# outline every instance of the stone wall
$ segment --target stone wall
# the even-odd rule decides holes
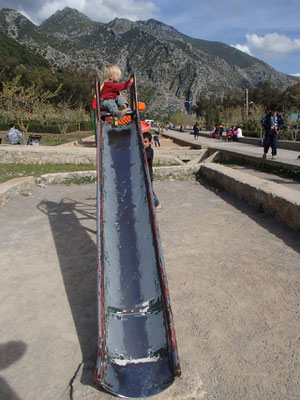
[[[0,145],[0,163],[4,163],[9,164],[9,163],[32,164],[44,164],[48,163],[55,164],[96,164],[96,148],[71,148],[51,146],[29,146],[17,145],[13,146],[5,145]]]
[[[0,184],[0,206],[1,206],[9,200],[9,199],[21,194],[27,195],[28,191],[29,190],[31,186],[35,184],[35,178],[30,176],[28,177],[16,178],[12,179],[7,182],[3,183]]]

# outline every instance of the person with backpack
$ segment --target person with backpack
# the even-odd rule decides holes
[[[263,159],[266,159],[267,153],[271,145],[272,151],[272,159],[275,159],[277,155],[277,144],[279,132],[284,126],[284,120],[278,112],[278,105],[271,105],[271,111],[264,116],[261,123],[265,130],[264,139],[263,143],[264,147]]]
[[[198,139],[199,133],[199,126],[198,122],[195,122],[195,123],[193,127],[194,135],[194,139]]]
[[[223,133],[224,129],[222,124],[220,124],[216,129],[216,133],[219,137],[219,140],[223,139],[222,138]]]

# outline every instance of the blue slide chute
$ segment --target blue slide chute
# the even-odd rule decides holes
[[[96,76],[97,121],[97,238],[98,260],[98,352],[95,379],[106,390],[120,397],[134,398],[145,397],[159,393],[173,383],[175,377],[180,375],[180,371],[174,327],[166,275],[153,200],[152,189],[145,154],[138,107],[134,111],[134,105],[138,104],[136,78],[134,73],[134,83],[131,89],[131,121],[127,124],[116,126],[106,123],[100,109],[99,92],[100,82]]]

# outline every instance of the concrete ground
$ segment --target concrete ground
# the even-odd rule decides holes
[[[300,235],[224,192],[218,192],[193,181],[174,181],[155,182],[155,190],[162,205],[158,219],[168,278],[180,359],[183,374],[169,389],[154,397],[160,400],[175,399],[194,400],[299,400],[300,374],[299,327]],[[96,354],[96,255],[95,232],[96,224],[95,185],[53,185],[45,187],[34,186],[30,195],[14,197],[0,209],[1,242],[0,323],[0,398],[4,400],[113,399],[110,395],[98,389],[92,382],[92,377]]]
[[[195,145],[201,145],[205,147],[216,148],[221,149],[238,151],[242,154],[244,153],[262,156],[263,154],[263,148],[258,146],[252,145],[247,144],[239,142],[227,142],[223,140],[209,138],[200,136],[198,139],[194,139],[193,135],[191,133],[174,131],[169,129],[162,134],[170,137],[174,139],[182,139],[188,143]],[[295,165],[300,166],[300,160],[296,160],[299,155],[299,151],[295,151],[283,149],[278,149],[277,159],[289,160],[291,162],[295,163]],[[269,149],[268,158],[271,158],[271,149]]]

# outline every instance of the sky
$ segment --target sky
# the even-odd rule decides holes
[[[74,8],[86,15],[92,20],[106,23],[116,18],[125,18],[135,21],[153,18],[172,26],[180,32],[191,37],[213,41],[219,41],[233,46],[247,53],[264,61],[280,72],[300,76],[300,0],[157,0],[5,0],[0,0],[0,7],[14,9],[20,12],[37,25],[39,25],[58,10],[68,7]]]

